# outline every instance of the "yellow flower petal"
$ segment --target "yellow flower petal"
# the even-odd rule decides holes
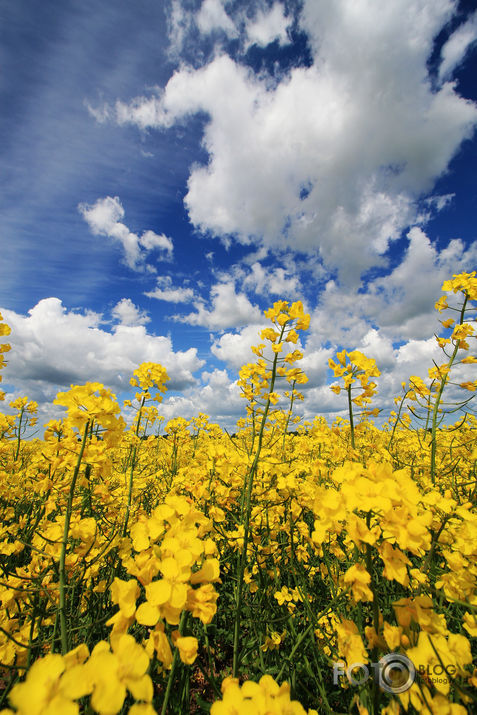
[[[165,580],[159,580],[147,585],[145,589],[147,600],[153,605],[158,606],[162,605],[168,601],[171,595],[172,588],[170,583]]]
[[[145,602],[140,605],[137,610],[135,616],[136,621],[142,625],[150,626],[154,626],[158,622],[160,614],[159,608],[149,602]]]

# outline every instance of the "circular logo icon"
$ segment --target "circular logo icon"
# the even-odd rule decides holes
[[[412,662],[407,656],[397,653],[390,653],[381,657],[379,661],[379,673],[380,687],[387,692],[392,693],[400,693],[404,692],[410,688],[414,682],[416,674],[415,668]]]

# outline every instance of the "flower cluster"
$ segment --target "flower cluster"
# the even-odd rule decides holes
[[[348,391],[355,390],[359,381],[360,394],[351,398],[353,403],[360,407],[369,403],[377,391],[376,384],[371,378],[380,376],[380,372],[377,367],[375,360],[367,357],[357,349],[350,352],[343,350],[336,355],[337,363],[332,359],[329,360],[329,366],[332,370],[335,377],[343,377],[344,389]],[[336,394],[340,394],[341,388],[339,385],[334,385],[331,388]]]
[[[225,679],[222,684],[223,699],[214,703],[211,709],[211,715],[245,715],[252,713],[259,715],[307,715],[317,715],[317,711],[313,709],[306,711],[299,702],[290,698],[290,688],[287,682],[279,686],[271,676],[264,674],[258,683],[246,681],[241,687],[237,679],[229,678]]]
[[[310,316],[304,313],[303,304],[299,301],[290,304],[285,301],[277,301],[274,306],[265,312],[265,316],[272,321],[274,327],[261,330],[260,337],[264,340],[269,341],[273,357],[264,357],[265,342],[251,348],[258,357],[257,363],[250,363],[243,366],[239,374],[239,384],[242,396],[249,401],[251,407],[261,403],[276,405],[281,397],[275,390],[275,376],[284,377],[292,387],[292,393],[287,393],[286,397],[297,397],[299,393],[293,389],[296,384],[305,384],[308,380],[304,372],[292,365],[303,358],[303,353],[298,349],[290,349],[293,345],[297,344],[299,337],[297,330],[307,330],[309,326]]]
[[[72,385],[69,391],[59,393],[54,401],[54,404],[66,407],[68,412],[68,425],[82,434],[87,424],[92,430],[94,424],[104,429],[104,437],[117,439],[125,427],[125,420],[120,416],[120,407],[114,394],[100,383],[94,382],[88,382],[83,386]]]
[[[172,661],[171,648],[165,632],[165,624],[178,625],[183,612],[187,611],[204,624],[209,624],[217,610],[216,602],[218,597],[213,585],[221,580],[219,562],[215,556],[216,544],[212,539],[206,537],[212,526],[209,520],[184,497],[169,495],[161,505],[155,508],[150,516],[141,515],[130,528],[130,536],[122,542],[121,549],[122,563],[128,574],[134,578],[125,581],[116,577],[111,587],[112,600],[120,609],[108,622],[113,626],[113,637],[123,633],[134,623],[152,628],[148,642],[150,647],[164,667],[169,667]],[[179,649],[181,660],[192,664],[197,652],[197,639],[184,637],[172,638]],[[142,603],[137,604],[138,597]]]
[[[150,388],[155,388],[157,392],[153,399],[158,402],[162,402],[162,396],[166,391],[165,383],[170,379],[165,368],[161,364],[149,362],[143,362],[138,369],[134,371],[133,376],[129,382],[132,386],[141,388],[141,392],[136,394],[136,398],[139,402],[151,399]]]

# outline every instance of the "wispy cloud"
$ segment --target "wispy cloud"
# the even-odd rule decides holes
[[[448,80],[451,76],[453,72],[463,61],[467,53],[477,41],[477,11],[467,19],[468,20],[457,28],[449,38],[441,50],[441,63],[439,69],[439,79],[442,81]]]
[[[2,65],[0,135],[2,174],[0,178],[0,197],[1,229],[3,238],[1,300],[22,309],[27,309],[24,286],[28,285],[35,301],[46,293],[44,287],[54,285],[62,297],[73,302],[86,300],[104,284],[105,276],[111,275],[111,261],[107,243],[88,235],[75,211],[79,201],[95,202],[97,196],[120,195],[125,206],[136,192],[142,196],[141,211],[155,202],[174,197],[178,185],[171,186],[170,175],[158,175],[157,169],[142,157],[135,142],[125,142],[122,129],[110,123],[101,125],[92,120],[84,104],[85,100],[91,106],[113,102],[117,96],[131,97],[144,88],[167,80],[171,69],[163,61],[151,62],[151,56],[163,60],[167,39],[163,31],[165,19],[162,3],[147,3],[141,12],[131,4],[106,1],[98,5],[90,0],[77,4],[65,2],[55,7],[38,4],[31,5],[21,1],[2,5]],[[158,146],[153,142],[156,159],[176,171],[181,162],[180,152],[167,142]]]

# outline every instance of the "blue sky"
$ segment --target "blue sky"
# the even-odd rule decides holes
[[[278,299],[302,300],[312,316],[302,364],[310,379],[305,391],[304,416],[340,414],[343,400],[330,391],[327,362],[337,348],[360,349],[376,360],[382,372],[377,403],[387,413],[403,379],[422,374],[439,355],[432,336],[439,327],[433,306],[444,278],[476,268],[477,148],[477,17],[472,3],[449,0],[301,0],[104,0],[100,2],[0,0],[0,111],[2,279],[0,283],[0,309],[13,331],[3,383],[9,399],[25,394],[39,402],[42,422],[60,413],[50,404],[57,391],[88,380],[102,381],[123,397],[132,371],[144,360],[164,363],[172,380],[161,412],[167,417],[206,414],[228,428],[245,412],[235,384],[240,365],[253,358],[249,345],[257,343],[265,309]]]

